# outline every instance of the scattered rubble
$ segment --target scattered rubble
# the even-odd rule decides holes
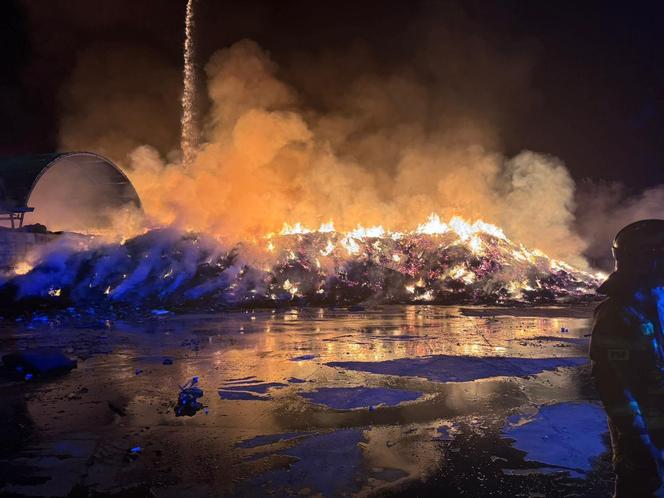
[[[232,307],[303,305],[344,305],[354,312],[364,312],[366,304],[381,303],[497,304],[506,305],[521,303],[538,304],[593,301],[600,276],[584,272],[511,241],[499,233],[478,232],[469,239],[453,231],[444,233],[354,234],[313,232],[273,235],[269,240],[271,249],[260,262],[247,258],[242,246],[224,248],[213,238],[197,234],[183,234],[165,229],[152,231],[119,244],[104,244],[83,250],[77,248],[48,255],[26,274],[13,276],[0,283],[0,314],[11,314],[18,308],[37,310],[101,307],[113,310],[129,308],[146,310],[150,316],[157,318],[185,309],[221,309]]]
[[[183,386],[180,386],[180,391],[175,409],[175,415],[179,417],[182,416],[194,416],[199,411],[206,407],[198,401],[204,394],[203,390],[197,386],[199,380],[198,377],[194,377]]]

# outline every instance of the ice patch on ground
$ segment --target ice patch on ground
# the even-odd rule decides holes
[[[295,432],[286,433],[267,435],[262,435],[258,436],[238,442],[235,446],[242,448],[254,448],[280,442],[291,441],[295,439],[302,438],[312,435],[314,433],[308,432],[303,433]]]
[[[395,406],[406,401],[412,401],[422,396],[420,392],[392,389],[378,388],[352,387],[350,388],[323,388],[313,391],[300,393],[301,396],[315,403],[321,404],[336,409],[343,409],[366,408],[380,405],[389,406]]]
[[[266,401],[272,398],[268,396],[263,396],[251,393],[252,392],[236,391],[226,391],[220,390],[218,393],[222,400],[247,401]]]
[[[571,474],[575,477],[584,477],[584,473],[591,470],[593,461],[608,449],[601,438],[607,430],[606,414],[600,405],[588,402],[562,403],[541,407],[538,413],[527,421],[517,420],[517,417],[511,417],[515,424],[508,422],[502,431],[504,436],[514,440],[512,446],[527,453],[526,459],[553,466],[575,469]]]
[[[303,355],[291,358],[291,361],[307,361],[312,360],[316,358],[316,355],[312,354],[306,354],[304,355]]]
[[[229,384],[244,384],[259,383],[264,381],[258,379],[254,376],[247,376],[249,377],[238,378],[228,379],[224,381],[224,384],[228,385]]]
[[[434,437],[435,440],[446,441],[450,441],[454,439],[454,436],[451,434],[450,429],[452,428],[446,425],[442,425],[444,426],[440,426],[437,430],[437,434],[438,433],[436,437]]]
[[[223,387],[218,390],[219,396],[225,400],[257,400],[264,401],[272,398],[267,394],[270,389],[280,389],[287,386],[287,384],[276,382],[265,382],[254,377],[249,377],[242,379],[232,379],[227,381]]]
[[[224,386],[220,391],[245,391],[260,394],[264,394],[270,389],[276,389],[281,388],[286,386],[286,384],[275,382],[265,382],[263,383],[254,383],[246,385],[238,385]]]
[[[582,365],[588,362],[587,357],[535,358],[497,357],[480,357],[438,355],[424,358],[404,358],[379,362],[330,362],[325,364],[329,366],[378,374],[425,378],[432,381],[445,382],[462,382],[494,377],[507,376],[525,377],[561,367],[574,367]]]

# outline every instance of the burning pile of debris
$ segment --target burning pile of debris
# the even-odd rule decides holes
[[[364,301],[410,303],[520,303],[569,302],[589,299],[599,282],[598,276],[577,270],[562,262],[554,260],[537,250],[530,250],[509,240],[498,227],[479,221],[471,224],[457,217],[444,224],[437,215],[433,215],[413,232],[386,232],[380,227],[360,228],[348,233],[335,232],[330,223],[315,231],[298,226],[285,226],[280,235],[269,238],[268,249],[274,252],[278,263],[270,269],[271,299],[285,299],[284,291],[296,298],[315,303],[352,303]]]
[[[479,221],[471,224],[455,217],[445,224],[433,214],[427,222],[411,232],[387,232],[380,227],[358,228],[351,232],[336,232],[330,222],[317,230],[285,225],[281,233],[269,235],[259,242],[267,247],[260,257],[248,256],[256,252],[251,246],[239,245],[228,251],[213,237],[181,233],[174,230],[154,230],[120,244],[101,244],[81,251],[60,247],[49,252],[26,274],[9,276],[0,288],[2,302],[38,301],[63,306],[98,305],[187,308],[209,308],[292,305],[348,305],[362,303],[487,303],[497,304],[573,302],[592,299],[600,278],[512,242],[498,227]]]

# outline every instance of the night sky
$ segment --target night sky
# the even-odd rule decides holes
[[[454,33],[454,49],[463,53],[464,46],[479,41],[499,51],[523,55],[528,65],[527,90],[510,93],[507,102],[499,102],[495,120],[504,152],[510,155],[526,148],[563,158],[574,177],[618,181],[636,190],[664,182],[664,143],[660,138],[664,129],[664,70],[661,59],[664,37],[659,9],[647,4],[595,2],[490,2],[376,1],[346,2],[264,1],[228,2],[198,0],[197,40],[199,61],[206,61],[214,51],[247,36],[259,42],[283,68],[283,78],[289,80],[288,61],[302,54],[313,57],[326,53],[340,53],[358,45],[369,52],[379,68],[403,64],[429,50],[421,38],[440,29]],[[184,1],[142,0],[59,0],[2,1],[0,36],[3,54],[0,100],[0,154],[7,155],[58,149],[58,126],[63,113],[61,95],[81,52],[92,44],[121,42],[151,49],[176,69],[181,66]],[[491,106],[505,94],[492,91],[491,82],[472,81],[471,73],[468,86],[477,94],[478,105]],[[326,105],[312,96],[310,105]]]

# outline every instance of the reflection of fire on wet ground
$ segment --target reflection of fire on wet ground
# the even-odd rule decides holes
[[[202,308],[237,306],[280,306],[296,304],[346,305],[361,303],[536,303],[577,302],[592,299],[599,277],[579,270],[509,240],[498,227],[481,222],[471,224],[455,217],[446,223],[434,216],[411,232],[387,232],[380,227],[362,228],[347,233],[337,232],[328,224],[314,231],[300,226],[285,227],[281,234],[269,234],[257,246],[238,246],[229,252],[211,237],[187,235],[171,230],[155,230],[116,245],[91,241],[88,248],[72,247],[63,242],[36,259],[30,271],[21,270],[21,275],[9,276],[0,291],[4,303],[19,301],[65,307],[97,304]]]
[[[589,308],[548,310],[540,316],[511,316],[508,307],[481,317],[481,307],[468,316],[455,307],[391,306],[358,312],[309,308],[186,316],[164,315],[141,322],[72,323],[55,329],[47,323],[4,324],[5,336],[20,349],[56,346],[80,361],[76,370],[52,380],[23,380],[1,385],[0,393],[13,410],[6,427],[21,423],[24,435],[13,449],[0,455],[6,483],[0,492],[38,495],[55,488],[65,495],[75,486],[95,493],[130,492],[221,494],[294,496],[302,493],[332,495],[375,492],[407,495],[481,496],[492,491],[501,497],[536,492],[549,497],[574,493],[584,496],[606,496],[609,485],[609,464],[604,455],[606,425],[591,390],[585,351]],[[207,408],[190,417],[176,417],[173,409],[182,381],[196,376],[204,396],[199,400]],[[128,458],[132,448],[142,449]]]

